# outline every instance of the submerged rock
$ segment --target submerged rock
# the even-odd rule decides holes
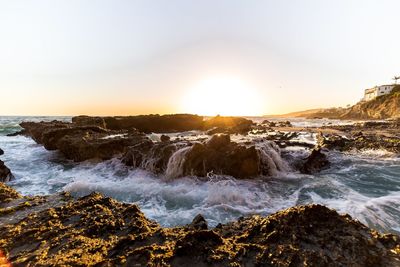
[[[191,146],[182,148],[174,153],[169,160],[166,172],[167,177],[172,178],[176,178],[184,176],[196,176],[205,177],[211,174],[229,175],[239,179],[252,178],[261,175],[273,175],[278,170],[282,170],[282,160],[279,154],[279,148],[271,143],[267,143],[261,146],[256,146],[255,144],[243,145],[231,141],[229,135],[214,135],[207,141],[203,143],[195,143]]]
[[[0,160],[0,182],[6,182],[10,181],[14,179],[14,177],[9,168],[5,165],[3,161]]]
[[[380,149],[395,153],[400,154],[400,137],[394,136],[389,136],[381,135],[374,133],[365,134],[362,132],[355,132],[348,137],[335,134],[328,134],[324,135],[320,133],[317,138],[319,146],[340,151],[363,150],[380,150]]]
[[[319,205],[299,206],[282,211],[266,217],[252,216],[208,230],[203,226],[204,218],[197,216],[195,226],[202,224],[198,227],[188,226],[165,228],[146,218],[136,205],[121,203],[96,193],[75,200],[69,196],[30,198],[21,198],[17,193],[11,196],[6,208],[8,212],[0,212],[0,219],[15,217],[20,218],[0,225],[0,248],[13,266],[198,266],[400,266],[400,241],[398,236],[389,234],[383,235],[370,229],[346,215],[340,215],[334,211]]]
[[[302,173],[309,174],[313,174],[321,171],[330,167],[330,163],[326,155],[321,150],[321,148],[316,148],[311,151],[311,153],[306,159],[300,170]]]

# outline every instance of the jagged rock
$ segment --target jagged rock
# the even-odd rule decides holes
[[[207,222],[204,217],[200,214],[198,214],[193,220],[191,224],[189,224],[189,228],[190,227],[194,229],[201,230],[206,230],[208,229],[208,225]]]
[[[137,144],[128,148],[127,151],[121,159],[124,164],[137,168],[141,168],[158,174],[166,171],[169,161],[174,152],[175,152],[182,147],[191,145],[190,143],[178,142],[161,142],[155,143],[150,140],[145,140]]]
[[[21,123],[21,126],[25,128],[36,142],[43,144],[46,149],[51,150],[58,150],[67,158],[76,161],[83,161],[89,159],[100,159],[104,160],[109,159],[117,155],[125,153],[128,147],[136,144],[146,139],[144,135],[133,130],[126,132],[107,130],[98,126],[76,126],[75,124],[55,122],[41,122],[39,123]]]
[[[292,125],[290,121],[277,121],[275,122],[267,120],[265,120],[260,124],[262,124],[268,127],[292,127]]]
[[[11,218],[19,218],[0,225],[0,248],[13,266],[208,266],[379,266],[400,266],[400,241],[398,236],[389,234],[382,235],[345,215],[339,215],[334,211],[319,205],[300,206],[281,211],[266,217],[254,216],[241,219],[235,222],[224,224],[212,230],[198,229],[189,226],[165,228],[146,218],[136,205],[121,203],[96,193],[77,199],[66,196],[22,198],[14,191],[5,208],[0,203],[0,220]],[[2,187],[0,183],[0,201]]]
[[[162,142],[166,142],[170,141],[171,138],[169,136],[165,135],[161,135],[160,140]]]
[[[27,135],[26,130],[25,129],[12,133],[6,135],[7,137],[11,137],[21,135]]]
[[[26,134],[33,138],[37,143],[42,144],[42,135],[45,131],[50,129],[54,130],[54,129],[71,127],[71,124],[66,122],[56,121],[53,121],[49,122],[38,122],[40,123],[34,122],[22,122],[20,125],[24,130]]]
[[[14,177],[9,168],[5,165],[3,161],[0,160],[0,182],[6,182],[10,181],[14,179]]]
[[[100,117],[95,117],[80,115],[82,116],[73,117],[72,120],[73,123],[79,126],[97,126],[106,129],[107,127],[104,118]]]
[[[309,174],[313,174],[321,171],[322,170],[329,168],[330,164],[329,160],[328,160],[326,155],[321,151],[321,148],[316,148],[312,150],[310,155],[308,156],[300,170],[302,173]]]
[[[190,175],[205,177],[209,173],[230,175],[237,178],[248,178],[253,177],[262,173],[261,163],[259,154],[254,146],[246,147],[230,141],[229,135],[214,135],[207,143],[195,143],[189,148],[185,148],[184,154],[175,154],[175,158],[171,159],[171,164],[174,163],[174,168],[170,167],[167,171],[167,176],[173,178]]]
[[[104,117],[104,119],[107,129],[116,130],[125,130],[135,128],[142,132],[149,133],[153,132],[156,133],[179,132],[193,130],[201,130],[203,127],[203,117],[195,115],[187,114],[174,114],[172,115],[141,115],[137,116],[117,117]]]
[[[217,116],[210,119],[204,121],[204,130],[210,130],[206,133],[210,135],[219,133],[236,134],[246,134],[251,131],[254,124],[253,121],[244,118],[238,117],[229,117]]]
[[[360,150],[376,150],[383,149],[392,152],[396,153],[400,153],[400,138],[395,136],[383,136],[376,134],[366,134],[358,132],[349,137],[346,137],[334,134],[324,135],[320,133],[317,137],[318,142],[318,146],[327,148],[331,150],[333,149],[341,151]]]
[[[8,202],[14,199],[21,198],[21,196],[17,191],[1,182],[0,183],[0,204],[3,203]],[[1,217],[1,212],[0,215]]]

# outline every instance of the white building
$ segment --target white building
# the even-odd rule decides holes
[[[366,89],[365,92],[363,100],[365,101],[369,101],[374,99],[378,97],[379,96],[385,95],[390,93],[395,86],[396,85],[383,85],[379,86],[375,86],[375,87],[370,89]]]

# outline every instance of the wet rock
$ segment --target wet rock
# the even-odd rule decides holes
[[[66,135],[60,139],[57,144],[57,149],[67,158],[78,162],[90,159],[98,159],[105,160],[110,159],[118,155],[122,155],[127,151],[128,147],[139,143],[146,139],[146,137],[141,135],[127,135],[122,137],[118,136],[108,138],[108,136],[91,132],[91,131],[72,136]]]
[[[204,217],[200,214],[198,214],[193,220],[191,224],[189,224],[189,227],[194,229],[201,230],[206,230],[208,229],[208,225],[207,222]]]
[[[302,173],[309,174],[313,174],[321,171],[330,167],[330,163],[328,159],[327,158],[326,154],[321,151],[321,148],[316,148],[311,151],[311,153],[307,158],[302,166],[300,170]]]
[[[349,151],[354,150],[358,151],[365,150],[386,150],[395,153],[400,154],[400,137],[394,136],[389,136],[381,135],[374,133],[370,133],[368,134],[360,132],[355,132],[348,137],[342,136],[335,134],[330,134],[324,135],[320,133],[317,137],[319,146],[340,151]]]
[[[277,121],[273,122],[275,121],[264,120],[261,124],[262,124],[268,127],[292,127],[292,125],[290,121]]]
[[[22,135],[27,135],[26,130],[22,129],[24,130],[22,130],[12,133],[6,135],[6,136],[11,137]]]
[[[8,182],[14,179],[14,177],[9,168],[5,165],[3,161],[0,160],[0,182]]]
[[[12,216],[20,218],[7,224],[0,224],[0,248],[13,266],[181,266],[343,266],[400,266],[400,240],[398,236],[389,234],[383,235],[352,219],[347,215],[340,215],[334,211],[319,205],[300,206],[281,211],[266,217],[255,216],[244,218],[228,224],[221,224],[213,230],[198,229],[185,226],[181,227],[163,228],[156,223],[146,218],[136,205],[121,203],[96,193],[77,199],[66,197],[43,197],[31,199],[27,198],[20,199],[19,195],[6,187],[8,201],[6,209],[12,209]],[[10,216],[0,211],[0,219]],[[0,184],[0,204],[2,200],[2,184]]]
[[[137,168],[141,168],[158,174],[163,173],[166,171],[169,161],[174,152],[185,146],[190,146],[191,144],[183,142],[161,142],[155,143],[150,140],[145,140],[135,145],[128,147],[127,151],[121,159],[124,164]]]
[[[59,150],[67,159],[71,159],[78,162],[90,159],[98,159],[105,160],[121,154],[125,153],[128,147],[134,145],[147,139],[144,135],[132,129],[128,132],[114,131],[105,129],[98,126],[76,126],[76,124],[56,122],[42,122],[38,123],[28,122],[21,124],[37,143],[43,144],[46,149],[51,150]]]
[[[104,118],[100,117],[95,117],[80,115],[82,116],[73,117],[72,120],[73,123],[79,126],[97,126],[106,129],[107,127]]]
[[[160,140],[162,142],[166,142],[170,141],[170,137],[166,135],[161,135]]]
[[[4,152],[0,147],[0,155],[3,155],[4,153]]]
[[[63,128],[71,127],[71,124],[66,122],[56,121],[52,121],[50,122],[22,122],[20,125],[24,130],[26,134],[34,139],[38,144],[42,144],[42,134],[48,130],[52,130],[56,129]]]
[[[125,130],[135,128],[142,132],[148,133],[152,132],[157,133],[180,132],[194,130],[201,130],[203,127],[203,117],[195,115],[187,114],[175,114],[171,115],[141,115],[137,116],[115,117],[105,117],[103,118],[105,122],[107,129],[116,130]]]
[[[174,153],[169,161],[166,173],[167,177],[172,178],[176,178],[186,176],[193,176],[206,177],[210,175],[229,175],[241,179],[252,178],[261,175],[274,175],[278,170],[282,170],[283,165],[278,146],[272,142],[262,143],[256,146],[254,143],[246,144],[239,144],[235,142],[231,142],[229,135],[214,135],[210,140],[202,143],[193,143],[193,145],[184,147]]]
[[[0,204],[3,203],[8,202],[15,199],[20,198],[21,198],[21,196],[17,191],[1,182],[0,183]]]
[[[251,131],[253,126],[255,125],[253,121],[244,118],[238,117],[229,117],[217,116],[210,119],[204,121],[204,129],[209,130],[206,134],[212,135],[217,133],[238,134],[246,134]]]
[[[202,177],[206,177],[209,173],[230,175],[237,178],[247,178],[254,177],[261,173],[261,167],[259,155],[254,146],[246,147],[230,141],[229,135],[215,135],[207,143],[196,143],[190,148],[185,151],[183,155],[177,154],[181,157],[176,164],[180,166],[174,171],[167,170],[167,176],[174,178],[184,176],[193,175]]]

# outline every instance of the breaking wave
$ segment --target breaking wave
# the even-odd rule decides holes
[[[261,177],[251,180],[238,180],[228,176],[210,175],[206,181],[192,177],[170,180],[163,175],[158,175],[139,169],[129,168],[116,159],[103,162],[87,161],[79,164],[64,159],[56,152],[46,150],[29,138],[20,136],[7,137],[0,133],[0,147],[6,152],[1,158],[10,167],[17,179],[9,183],[23,194],[40,195],[66,190],[71,192],[76,196],[82,196],[96,190],[121,201],[138,204],[146,216],[157,221],[164,226],[172,226],[190,223],[194,216],[200,213],[204,215],[211,226],[234,220],[241,216],[256,214],[266,215],[299,204],[319,203],[346,213],[376,229],[399,233],[400,225],[400,158],[379,152],[370,153],[346,154],[333,153],[330,157],[333,167],[317,175],[304,175],[291,171],[287,164],[279,155],[279,148],[268,142],[258,148],[263,154],[263,160],[273,163],[276,168],[273,177]],[[168,164],[167,176],[178,175],[187,149],[183,148],[174,153]],[[295,151],[286,151],[286,153],[298,153]]]

